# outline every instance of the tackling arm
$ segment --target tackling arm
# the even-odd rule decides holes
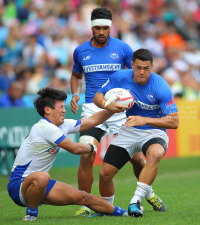
[[[111,112],[107,110],[103,110],[101,111],[96,113],[89,117],[85,119],[82,119],[81,128],[80,126],[80,131],[83,131],[89,129],[102,123],[111,117],[114,113]]]
[[[66,137],[63,141],[58,144],[59,147],[64,149],[69,152],[73,154],[80,155],[92,152],[93,147],[92,149],[91,145],[87,144],[77,143],[73,142],[67,138]]]

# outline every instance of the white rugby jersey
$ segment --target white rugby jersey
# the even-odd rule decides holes
[[[29,134],[23,142],[19,150],[13,165],[12,171],[10,175],[10,182],[20,179],[24,179],[26,177],[30,174],[37,171],[43,171],[48,172],[52,165],[60,148],[57,145],[65,139],[67,134],[74,133],[78,133],[80,129],[81,124],[81,120],[65,119],[63,124],[58,127],[50,122],[47,118],[43,118],[33,126]]]

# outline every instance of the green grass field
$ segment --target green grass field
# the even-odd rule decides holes
[[[108,216],[92,218],[82,217],[75,217],[74,214],[79,207],[80,206],[62,206],[62,207],[42,205],[39,209],[39,215],[37,221],[27,222],[22,222],[21,220],[25,214],[25,209],[14,204],[8,195],[6,188],[8,177],[6,176],[0,176],[0,224],[20,224],[24,223],[39,224],[51,224],[55,225],[60,224],[71,224],[76,225],[85,224],[102,224],[111,225],[115,224],[154,225],[160,225],[181,224],[186,225],[200,224],[200,157],[196,158],[166,159],[161,161],[158,174],[153,186],[153,188],[156,193],[165,203],[167,207],[167,212],[163,213],[155,212],[145,199],[143,201],[143,205],[145,209],[144,216],[141,218],[127,217],[110,217]],[[133,175],[131,165],[127,164],[118,174],[115,178],[116,189],[115,204],[123,208],[127,208],[136,187],[136,180]],[[52,178],[62,181],[77,187],[77,168],[52,168],[50,172]],[[95,179],[92,192],[94,194],[99,195],[98,188],[98,173],[101,167],[95,167],[94,171],[95,175]]]

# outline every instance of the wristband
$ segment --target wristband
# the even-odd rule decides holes
[[[105,108],[106,100],[103,100],[102,104],[102,108]]]
[[[80,96],[78,95],[80,94],[76,93],[72,95],[72,98],[76,95]]]
[[[94,146],[90,144],[89,144],[91,147],[91,152],[94,152]]]

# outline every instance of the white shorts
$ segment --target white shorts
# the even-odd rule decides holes
[[[97,126],[95,126],[105,131],[107,131],[108,127],[110,129],[110,133],[113,134],[117,134],[122,124],[125,124],[126,120],[126,116],[125,112],[121,112],[123,113],[117,113],[115,114],[106,121],[103,123]],[[98,107],[93,103],[85,103],[82,105],[82,109],[81,118],[87,118],[94,114],[95,113],[100,111],[104,109],[102,109]]]
[[[153,138],[163,138],[166,143],[166,149],[168,146],[169,138],[165,132],[159,129],[147,129],[149,130],[138,129],[131,127],[127,127],[123,125],[122,125],[117,136],[115,137],[111,143],[113,145],[121,147],[125,149],[127,149],[126,150],[130,156],[132,158],[134,154],[138,152],[142,152],[142,148],[146,142]]]

